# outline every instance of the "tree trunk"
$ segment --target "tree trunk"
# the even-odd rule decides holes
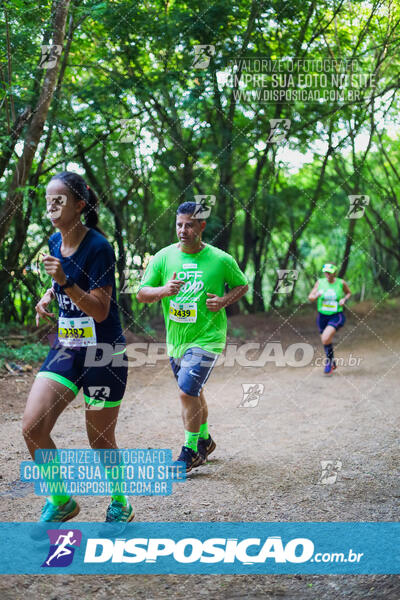
[[[0,243],[3,242],[7,234],[13,215],[21,210],[23,196],[23,192],[19,189],[25,186],[42,133],[55,88],[60,57],[58,56],[54,67],[47,69],[38,102],[26,135],[23,152],[16,166],[10,187],[8,196],[0,213]],[[55,11],[53,45],[63,45],[64,39],[67,14],[70,0],[55,0],[56,4]]]
[[[357,219],[349,219],[349,223],[348,230],[346,237],[346,243],[342,261],[340,269],[338,275],[340,278],[344,278],[348,266],[353,240],[354,233]]]

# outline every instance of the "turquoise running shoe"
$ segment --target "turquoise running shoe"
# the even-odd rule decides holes
[[[39,522],[64,522],[69,520],[76,516],[80,512],[80,508],[77,502],[71,497],[65,504],[61,505],[54,505],[51,501],[47,499],[45,504],[42,510],[41,516]]]
[[[113,500],[110,504],[107,509],[106,516],[106,522],[108,523],[129,522],[133,520],[134,516],[133,508],[130,504],[124,505],[120,501]]]
[[[45,504],[42,510],[39,522],[34,525],[32,530],[30,533],[30,537],[34,540],[39,542],[41,541],[48,540],[47,531],[50,523],[61,523],[70,520],[80,512],[80,508],[77,502],[72,498],[70,498],[67,503],[57,506],[47,499]]]
[[[106,514],[106,521],[99,530],[99,536],[115,536],[122,535],[128,527],[128,523],[133,520],[134,516],[133,508],[129,503],[125,505],[118,501],[114,500],[108,506]]]

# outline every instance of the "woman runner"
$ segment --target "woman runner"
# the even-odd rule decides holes
[[[27,401],[23,419],[23,434],[32,459],[36,449],[56,449],[51,432],[59,416],[83,387],[86,409],[86,426],[89,443],[93,449],[116,449],[115,430],[120,405],[126,387],[127,369],[125,356],[119,356],[110,364],[99,366],[92,364],[103,355],[97,344],[111,344],[112,350],[123,351],[125,342],[117,309],[114,272],[115,260],[113,249],[97,225],[97,197],[80,175],[67,171],[56,174],[50,181],[46,191],[47,215],[58,230],[49,239],[50,253],[43,258],[44,265],[53,282],[36,306],[36,325],[41,317],[49,320],[55,314],[48,312],[48,304],[55,298],[59,304],[58,334],[34,382]],[[79,513],[79,504],[66,493],[57,493],[47,498],[40,518],[41,522],[67,521]],[[126,522],[132,520],[134,515],[132,507],[125,495],[113,495],[106,514],[106,522]],[[92,362],[85,360],[91,351]]]
[[[326,356],[324,374],[330,375],[337,366],[335,362],[332,342],[336,331],[344,325],[345,321],[345,317],[343,308],[346,302],[351,296],[351,292],[346,282],[336,276],[337,267],[329,262],[323,265],[322,271],[325,275],[325,277],[318,279],[308,297],[311,302],[317,299],[317,325],[319,329]]]

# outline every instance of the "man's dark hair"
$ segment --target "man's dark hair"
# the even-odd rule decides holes
[[[193,215],[194,214],[197,207],[197,206],[196,202],[192,202],[188,201],[179,205],[179,206],[176,213],[178,215],[182,214],[186,214]]]

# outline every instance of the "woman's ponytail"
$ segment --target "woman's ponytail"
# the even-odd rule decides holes
[[[85,206],[83,210],[84,220],[84,224],[88,227],[93,228],[99,231],[98,224],[98,199],[96,195],[91,188],[87,185],[88,195]]]

